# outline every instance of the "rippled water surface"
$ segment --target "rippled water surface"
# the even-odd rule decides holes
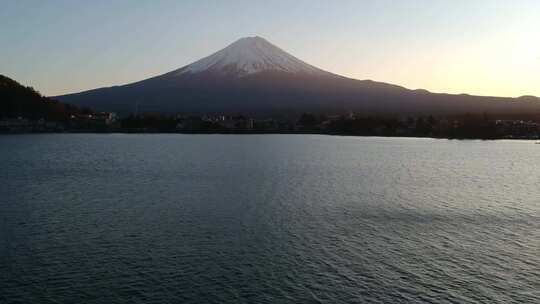
[[[85,134],[0,136],[0,303],[439,303],[540,303],[540,146],[528,141],[455,141],[424,139],[371,138],[291,135],[89,135]]]

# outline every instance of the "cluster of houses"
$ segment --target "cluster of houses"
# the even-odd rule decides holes
[[[115,113],[101,112],[99,113],[71,115],[68,120],[62,121],[48,121],[42,118],[35,120],[22,117],[0,119],[0,133],[30,133],[53,132],[76,131],[98,131],[107,130],[115,124],[117,120]]]
[[[505,137],[510,138],[523,138],[540,137],[540,123],[532,121],[516,120],[496,120],[495,123],[497,132]]]
[[[96,112],[98,113],[83,114],[79,114],[71,115],[69,120],[67,123],[69,128],[72,129],[88,130],[97,129],[105,129],[113,126],[113,125],[117,120],[116,114],[109,112]]]
[[[191,116],[179,115],[177,118],[177,124],[176,129],[179,131],[189,131],[212,130],[229,130],[233,131],[246,130],[255,130],[276,131],[290,128],[290,123],[273,119],[256,119],[243,116],[242,115],[234,116],[219,115],[213,116],[206,115],[202,116]]]

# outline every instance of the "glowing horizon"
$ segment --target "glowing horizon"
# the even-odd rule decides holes
[[[540,39],[536,38],[540,23],[540,2],[531,0],[513,4],[507,1],[454,1],[447,3],[417,0],[413,1],[344,1],[337,4],[315,1],[298,1],[293,4],[277,1],[200,4],[193,2],[160,1],[156,3],[138,2],[136,8],[127,1],[80,3],[57,1],[53,3],[7,2],[0,13],[0,35],[4,38],[0,59],[0,73],[32,87],[49,96],[71,93],[100,87],[119,85],[141,80],[174,70],[215,52],[241,37],[260,36],[305,62],[331,72],[356,79],[369,79],[398,85],[413,89],[422,89],[443,93],[517,97],[525,95],[540,96]]]

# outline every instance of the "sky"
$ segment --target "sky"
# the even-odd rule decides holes
[[[320,1],[314,0],[277,1],[271,0],[231,1],[103,0],[83,1],[61,0],[0,0],[0,73],[36,89],[45,95],[50,96],[133,82],[169,72],[215,52],[242,37],[261,36],[300,59],[325,70],[352,78],[373,80],[391,83],[414,89],[422,88],[435,92],[497,96],[540,95],[540,0],[353,0]]]

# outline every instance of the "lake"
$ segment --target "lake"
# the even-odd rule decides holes
[[[0,135],[0,303],[423,303],[540,303],[540,146],[531,141],[458,141],[410,138],[379,138],[306,135],[52,134],[42,135]]]

